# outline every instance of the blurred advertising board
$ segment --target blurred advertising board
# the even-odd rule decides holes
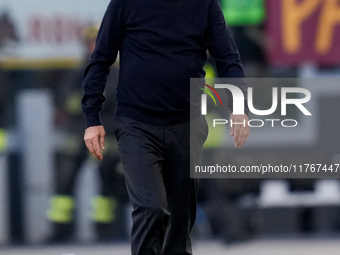
[[[83,38],[82,34],[85,27],[96,22],[100,22],[110,0],[60,0],[56,1],[52,0],[0,0],[0,66],[3,68],[28,68],[69,67],[76,66],[81,60],[84,53]]]
[[[268,45],[269,49],[268,54],[270,62],[277,65],[289,65],[296,66],[308,62],[316,63],[320,65],[335,66],[339,66],[340,62],[340,1],[336,0],[269,0],[267,3],[267,33],[269,37]]]

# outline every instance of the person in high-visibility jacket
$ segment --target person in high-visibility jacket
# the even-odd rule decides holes
[[[0,127],[0,153],[4,152],[7,148],[8,144],[8,137],[7,133],[5,129],[1,129]]]
[[[81,67],[73,79],[61,86],[57,94],[56,99],[57,108],[56,115],[56,125],[62,130],[65,135],[60,149],[58,150],[56,160],[57,165],[55,183],[56,188],[55,193],[50,199],[47,214],[48,220],[53,223],[52,233],[45,242],[49,243],[58,243],[72,241],[74,233],[74,218],[77,204],[74,197],[74,193],[80,171],[83,163],[87,160],[90,155],[87,151],[83,142],[83,138],[79,131],[83,129],[83,115],[80,102],[82,94],[81,87],[82,68]],[[97,241],[109,241],[116,237],[123,237],[121,233],[125,226],[121,226],[122,222],[117,222],[116,218],[123,214],[119,211],[118,204],[122,204],[126,200],[124,180],[116,143],[114,136],[108,135],[107,139],[112,140],[106,151],[106,155],[105,160],[98,165],[98,171],[100,183],[100,194],[93,198],[91,218],[95,224],[97,237]],[[98,30],[98,26],[91,24],[84,29],[83,34],[84,44],[86,47],[86,55],[83,59],[88,59],[89,54],[93,51]],[[111,105],[103,109],[103,120],[111,118],[113,106]],[[112,90],[108,90],[106,97],[111,98],[109,103],[114,104],[114,87]],[[113,67],[111,78],[115,80],[118,73],[118,69]]]
[[[200,189],[198,199],[199,203],[203,207],[209,226],[210,233],[213,237],[218,238],[227,243],[231,243],[240,242],[252,237],[253,231],[250,222],[251,217],[239,206],[239,199],[246,193],[256,193],[259,186],[259,181],[252,179],[230,179],[226,178],[218,179],[214,178],[208,179],[204,178],[200,180]],[[217,125],[213,128],[213,119],[224,119],[228,116],[223,116],[217,111],[214,112],[215,107],[210,107],[208,113],[205,117],[209,127],[209,133],[206,141],[203,147],[204,148],[202,161],[203,165],[214,165],[217,157],[221,156],[218,152],[220,148],[224,145],[227,139],[228,135],[227,125]],[[217,78],[214,65],[208,61],[204,68],[206,72],[206,83],[213,87]],[[226,157],[227,155],[222,156]]]

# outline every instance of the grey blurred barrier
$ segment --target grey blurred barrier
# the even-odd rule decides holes
[[[67,139],[62,132],[55,130],[53,120],[54,113],[53,96],[51,90],[33,89],[19,91],[16,98],[16,114],[17,124],[14,130],[6,131],[6,149],[0,149],[0,245],[15,242],[23,242],[31,244],[43,243],[50,234],[51,225],[46,216],[48,201],[53,191],[54,157],[55,149],[63,145],[63,140]],[[76,227],[78,239],[84,242],[88,242],[94,239],[94,230],[91,224],[91,199],[98,191],[98,181],[96,177],[97,163],[89,159],[84,162],[76,190],[76,195],[78,202]],[[11,160],[10,154],[16,154],[14,166],[13,164],[13,156]],[[0,140],[0,148],[4,141]]]
[[[78,212],[75,223],[76,223],[76,235],[79,241],[84,242],[89,242],[93,241],[95,237],[94,233],[95,229],[90,215],[92,207],[91,203],[94,196],[98,193],[99,189],[98,185],[99,185],[98,175],[96,172],[98,165],[96,161],[89,159],[84,162],[84,163],[81,167],[78,183],[76,190],[77,210]]]
[[[0,153],[0,244],[6,243],[9,241],[8,224],[8,215],[8,190],[7,179],[8,181],[7,172],[7,155],[4,153]]]
[[[23,90],[18,95],[17,100],[18,132],[20,143],[20,147],[22,155],[23,191],[23,197],[24,235],[27,242],[36,243],[45,238],[48,232],[48,224],[45,215],[48,197],[51,191],[53,160],[53,105],[51,92],[47,90]]]
[[[55,130],[53,124],[53,107],[52,92],[48,90],[22,90],[17,97],[17,132],[15,136],[15,150],[20,152],[22,159],[22,174],[21,178],[23,182],[22,195],[22,211],[23,219],[24,241],[31,244],[43,242],[50,235],[50,224],[46,218],[46,214],[49,198],[53,193],[53,189],[54,157],[55,149],[60,146],[65,138],[63,134]],[[84,171],[81,173],[78,187],[76,189],[76,194],[78,202],[76,227],[79,240],[86,242],[93,240],[93,231],[89,214],[91,207],[90,202],[97,190],[97,181],[95,172],[97,169],[97,164],[88,159],[83,165]],[[4,219],[9,218],[4,215]]]

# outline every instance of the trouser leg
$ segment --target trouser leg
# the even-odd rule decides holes
[[[177,255],[192,254],[190,235],[196,216],[198,180],[190,178],[190,159],[199,161],[202,147],[207,135],[207,127],[204,119],[200,119],[191,124],[196,126],[194,132],[198,132],[197,135],[198,140],[194,147],[190,142],[190,123],[184,123],[167,127],[166,132],[166,138],[165,161],[163,169],[164,180],[166,188],[168,203],[168,209],[171,215],[167,230],[163,248],[163,255]],[[196,134],[191,134],[192,138]],[[195,158],[190,156],[195,154]]]
[[[133,255],[160,255],[163,244],[165,230],[168,222],[169,214],[167,208],[167,202],[165,186],[162,178],[163,150],[162,142],[163,134],[163,129],[159,126],[151,126],[123,117],[117,115],[115,132],[117,137],[118,145],[122,162],[124,167],[126,183],[130,201],[134,209],[132,213],[133,226],[131,236],[131,249]]]
[[[170,217],[164,242],[163,251],[162,255],[177,255],[192,254],[191,242],[190,237],[190,233],[194,224],[196,216],[196,205],[197,183],[198,183],[197,179],[192,179],[184,174],[177,175],[175,179],[168,176],[165,179],[167,196],[168,198],[168,209],[170,213]],[[179,167],[175,170],[185,170]],[[171,169],[168,174],[171,175]]]
[[[123,117],[117,115],[115,132],[117,137],[120,154],[124,167],[127,187],[130,199],[134,209],[132,214],[133,224],[131,240],[132,244],[132,255],[162,254],[167,255],[192,254],[189,234],[194,224],[196,213],[196,201],[197,181],[190,178],[190,165],[191,155],[200,155],[203,143],[207,135],[207,126],[205,121],[200,120],[195,124],[199,126],[197,135],[199,142],[190,150],[190,123],[166,126],[149,125]]]

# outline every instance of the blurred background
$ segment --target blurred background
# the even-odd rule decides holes
[[[107,132],[106,149],[103,162],[98,162],[87,153],[83,143],[84,122],[80,102],[82,95],[82,73],[95,44],[96,35],[109,0],[0,0],[0,254],[41,254],[29,247],[54,247],[53,254],[66,253],[57,245],[79,245],[79,255],[89,251],[99,254],[111,253],[114,248],[118,254],[128,254],[131,208],[128,202],[124,181],[124,171],[119,159],[111,122],[115,104],[115,84],[118,78],[119,60],[112,67],[106,92],[107,101],[102,112],[102,120]],[[337,110],[340,106],[340,87],[336,82],[340,75],[340,2],[336,0],[220,0],[231,33],[239,49],[247,77],[258,78],[319,78],[331,77],[333,82],[322,84],[312,94],[313,121],[298,128],[295,135],[281,138],[263,131],[249,138],[249,146],[235,152],[230,143],[225,148],[225,161],[235,164],[258,165],[264,160],[273,164],[286,163],[316,163],[329,164],[340,163],[339,134],[340,120]],[[238,254],[247,254],[251,251],[257,254],[281,254],[274,246],[292,254],[338,254],[340,247],[337,243],[340,231],[340,183],[338,179],[204,179],[201,183],[199,197],[199,208],[193,237],[198,253],[208,252]],[[253,93],[256,106],[269,108],[272,95],[265,92],[265,88],[272,88],[275,84],[265,84]],[[216,137],[210,137],[205,147],[204,157],[211,159],[222,142]],[[206,66],[207,78],[217,77],[213,60],[209,58]],[[113,245],[96,251],[90,250],[98,244]],[[208,242],[212,246],[204,246],[201,242]],[[44,254],[51,254],[44,250],[39,250]]]

